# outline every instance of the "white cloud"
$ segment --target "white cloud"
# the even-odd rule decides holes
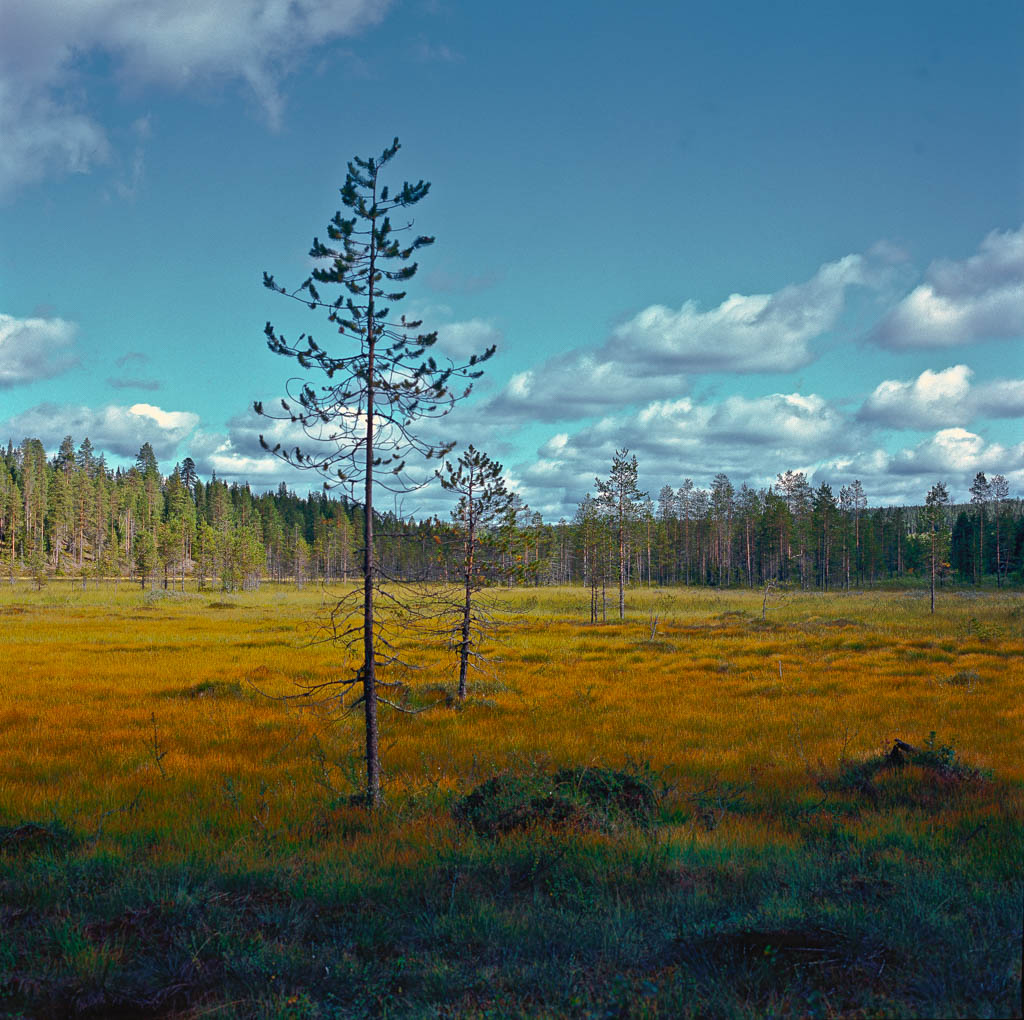
[[[22,319],[0,313],[0,389],[7,388],[59,375],[74,365],[76,361],[71,352],[77,332],[76,325],[60,318],[41,318],[37,317]]]
[[[809,363],[813,358],[809,343],[834,326],[842,310],[846,287],[870,282],[865,261],[861,255],[850,255],[822,266],[811,280],[784,288],[772,295],[732,295],[716,308],[703,312],[691,300],[676,311],[660,305],[650,306],[616,329],[606,349],[610,351],[624,344],[627,352],[659,367],[692,372],[726,371],[737,372],[762,372],[793,371]]]
[[[193,458],[201,475],[215,475],[220,478],[261,485],[275,484],[280,480],[304,482],[306,487],[318,488],[321,480],[309,472],[302,474],[258,447],[254,450],[247,444],[236,446],[236,438],[231,435],[223,435],[201,432],[196,435],[190,444],[190,454]]]
[[[941,429],[914,446],[901,448],[894,453],[878,448],[844,458],[836,458],[821,465],[819,472],[826,476],[855,477],[862,479],[872,503],[922,504],[929,488],[937,481],[945,482],[955,503],[969,500],[969,485],[978,471],[1003,474],[1010,482],[1011,492],[1020,492],[1024,487],[1024,443],[1010,446],[988,441],[982,436],[960,427]]]
[[[889,469],[900,474],[928,472],[958,474],[964,476],[981,471],[1007,473],[1024,467],[1024,444],[1009,448],[997,443],[988,443],[984,438],[961,427],[941,429],[931,437],[912,448],[902,450],[892,458]]]
[[[718,441],[743,442],[756,446],[793,450],[819,449],[824,443],[833,448],[846,445],[848,424],[842,415],[816,394],[805,395],[793,394],[774,394],[754,399],[735,396],[724,399],[708,421],[708,433]]]
[[[110,405],[95,409],[86,406],[62,405],[43,403],[10,418],[0,424],[0,433],[18,442],[27,437],[40,439],[47,449],[56,449],[64,435],[70,434],[78,444],[87,436],[98,451],[132,459],[144,443],[149,442],[159,460],[174,457],[177,447],[198,425],[200,416],[188,411],[166,411],[150,404],[135,404],[130,407]]]
[[[162,431],[186,434],[198,424],[198,416],[190,412],[170,412],[153,405],[142,403],[137,403],[128,408],[129,414],[139,417],[147,418],[155,422]]]
[[[200,473],[208,475],[215,472],[218,477],[261,485],[275,484],[283,480],[299,488],[319,488],[323,480],[315,471],[295,469],[280,458],[263,449],[260,440],[261,434],[271,448],[278,444],[285,450],[293,451],[297,446],[305,452],[317,451],[317,443],[304,433],[302,426],[285,418],[271,418],[258,415],[250,409],[233,417],[227,422],[227,433],[197,432],[190,442],[190,452]],[[278,400],[265,402],[270,413],[280,413]]]
[[[688,397],[649,403],[636,414],[608,416],[575,432],[560,432],[550,437],[537,451],[537,460],[512,464],[524,499],[550,517],[569,516],[585,492],[594,490],[594,477],[606,472],[616,448],[628,447],[639,459],[641,485],[655,495],[663,484],[678,486],[687,475],[705,486],[717,472],[726,471],[737,485],[743,481],[760,486],[771,484],[779,471],[789,468],[810,472],[842,450],[852,454],[865,443],[863,433],[826,400],[817,394],[775,393],[756,398],[733,396],[717,402],[701,404]]]
[[[81,70],[83,59],[99,53],[109,58],[122,78],[137,84],[182,88],[198,80],[217,78],[243,82],[257,98],[272,123],[279,122],[284,107],[278,84],[301,53],[381,20],[389,0],[220,0],[216,3],[185,3],[175,0],[27,0],[5,0],[0,49],[0,192],[57,172],[83,172],[110,157],[105,129],[89,114]]]
[[[658,399],[676,399],[689,391],[689,374],[715,372],[752,373],[794,371],[815,359],[812,343],[835,326],[844,308],[846,289],[855,285],[877,287],[888,277],[888,267],[855,253],[822,266],[810,280],[783,288],[774,294],[732,295],[714,309],[703,311],[691,300],[674,310],[662,305],[649,306],[615,329],[601,347],[577,349],[551,359],[531,371],[519,373],[489,405],[489,412],[504,419],[554,421],[599,414],[608,410]]]
[[[960,364],[935,372],[926,369],[913,381],[885,380],[879,384],[865,402],[858,415],[861,419],[900,428],[923,428],[963,423],[963,404],[969,394],[972,371],[968,366]]]
[[[870,337],[881,346],[896,350],[948,348],[989,339],[1024,337],[1024,231],[1023,227],[1016,231],[992,232],[982,242],[978,253],[961,262],[942,260],[931,263],[923,282],[908,294],[874,329]]]
[[[974,401],[977,413],[996,418],[1011,418],[1024,417],[1024,379],[1007,379],[994,381],[977,388]]]
[[[930,486],[939,479],[947,483],[954,501],[967,501],[970,482],[978,471],[1005,474],[1014,493],[1024,489],[1024,443],[1008,447],[961,428],[941,429],[916,445],[891,452],[868,443],[866,436],[850,426],[835,409],[810,397],[806,408],[795,412],[788,395],[777,394],[737,404],[734,398],[706,407],[684,400],[652,404],[636,417],[609,418],[571,434],[560,433],[542,445],[535,460],[512,464],[522,497],[549,519],[569,518],[585,492],[594,492],[594,477],[606,475],[615,450],[625,447],[638,456],[641,486],[654,497],[665,483],[677,488],[687,476],[705,488],[717,472],[725,472],[737,488],[744,482],[758,489],[775,483],[777,474],[788,469],[803,471],[815,487],[826,481],[837,495],[841,486],[860,478],[872,505],[921,503]]]
[[[453,322],[437,327],[439,349],[454,360],[466,359],[475,354],[483,354],[486,349],[493,345],[500,345],[503,340],[502,332],[491,322],[478,318]]]
[[[1024,380],[998,380],[973,387],[971,381],[973,372],[966,364],[958,364],[939,371],[925,370],[914,381],[885,380],[879,384],[857,413],[860,420],[897,428],[923,429],[947,426],[963,426],[980,417],[1024,417]]]

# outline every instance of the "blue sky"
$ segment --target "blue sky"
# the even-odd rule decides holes
[[[6,0],[0,39],[0,439],[39,436],[53,450],[66,432],[126,460],[150,440],[165,471],[190,454],[203,473],[260,484],[309,484],[259,452],[251,402],[281,394],[290,367],[263,346],[263,322],[316,334],[320,321],[261,288],[263,270],[294,286],[308,273],[307,248],[336,209],[346,161],[402,138],[393,177],[431,180],[431,195],[416,209],[417,229],[436,235],[407,301],[454,354],[495,341],[500,347],[475,395],[445,422],[444,433],[499,457],[524,498],[551,519],[567,514],[621,447],[637,452],[643,487],[708,482],[719,471],[761,487],[789,468],[838,486],[860,477],[872,503],[916,501],[939,479],[961,500],[976,470],[1007,475],[1013,495],[1024,495],[1024,95],[1024,10],[1019,3],[720,4],[518,3],[233,0],[188,6],[175,0]],[[405,501],[406,511],[441,507],[430,491]]]

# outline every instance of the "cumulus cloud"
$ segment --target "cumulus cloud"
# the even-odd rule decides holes
[[[708,423],[709,433],[717,442],[736,442],[788,451],[819,449],[825,444],[832,448],[846,445],[850,438],[846,418],[817,394],[793,394],[774,394],[754,399],[735,396],[725,399],[715,410]]]
[[[512,465],[524,498],[546,514],[569,515],[585,492],[594,490],[594,475],[606,471],[616,448],[627,447],[639,457],[642,484],[655,495],[663,483],[678,486],[687,475],[704,485],[721,470],[736,481],[765,486],[773,481],[776,473],[787,468],[812,472],[815,466],[840,450],[852,454],[864,444],[865,436],[841,412],[817,394],[775,393],[755,398],[735,396],[702,405],[689,397],[651,402],[635,415],[609,416],[574,432],[557,432],[539,447],[536,460]]]
[[[677,374],[650,374],[643,366],[609,358],[601,351],[577,351],[549,359],[537,368],[515,374],[501,392],[487,404],[487,414],[494,419],[551,422],[596,416],[615,408],[643,402],[659,396],[673,396],[685,393],[690,389],[688,378]]]
[[[1019,492],[1024,486],[1024,444],[1008,445],[988,441],[982,436],[960,427],[941,429],[913,446],[902,448],[892,453],[878,447],[849,457],[834,458],[822,464],[818,472],[826,476],[862,479],[872,503],[922,504],[929,488],[937,481],[945,482],[955,503],[969,500],[969,487],[976,473],[1002,474],[1010,481],[1011,491]]]
[[[974,406],[977,414],[995,418],[1011,418],[1024,417],[1024,379],[995,380],[978,387],[974,395]]]
[[[1024,468],[1024,444],[1010,447],[988,442],[981,436],[960,427],[943,429],[914,447],[899,451],[891,460],[889,467],[892,472],[903,475],[928,473],[939,475],[944,473],[966,477],[980,471],[1008,474]]]
[[[474,354],[481,354],[492,345],[500,346],[503,340],[503,334],[492,322],[478,318],[453,322],[438,327],[438,346],[441,351],[456,360],[465,359]]]
[[[71,434],[77,443],[88,437],[97,450],[128,458],[134,457],[145,442],[151,443],[158,460],[173,457],[179,443],[190,435],[199,423],[199,416],[189,411],[166,411],[157,406],[141,403],[129,406],[109,405],[95,409],[85,406],[63,405],[43,403],[0,423],[0,432],[17,442],[26,437],[39,438],[48,449],[56,449],[64,435]]]
[[[0,170],[0,189],[11,189],[55,171],[82,172],[110,157],[105,129],[90,115],[83,86],[82,61],[97,53],[109,58],[121,77],[134,83],[182,88],[197,80],[217,78],[241,81],[253,92],[273,124],[280,120],[284,107],[278,84],[299,55],[317,45],[352,34],[384,17],[388,0],[223,0],[215,4],[182,3],[177,0],[93,0],[87,3],[56,0],[6,0],[0,44]]]
[[[584,348],[550,359],[536,369],[518,374],[490,404],[491,413],[510,419],[557,421],[588,415],[648,400],[679,397],[689,391],[689,374],[714,372],[757,373],[794,371],[814,360],[813,342],[835,326],[844,308],[847,289],[852,286],[879,287],[887,277],[887,264],[854,253],[822,266],[809,281],[784,287],[773,294],[732,295],[714,309],[702,310],[691,300],[675,310],[662,305],[649,306],[616,328],[602,347]]]
[[[639,413],[610,415],[583,427],[555,431],[538,444],[534,458],[523,459],[515,449],[500,454],[489,437],[483,445],[504,461],[510,486],[549,521],[571,517],[583,494],[594,491],[595,475],[606,476],[616,449],[627,447],[638,456],[641,486],[654,498],[664,483],[677,488],[687,476],[705,488],[717,472],[726,472],[737,487],[744,482],[758,489],[774,484],[778,473],[788,469],[803,471],[814,486],[827,481],[837,494],[840,486],[860,478],[872,504],[920,503],[933,481],[946,480],[954,499],[966,499],[967,488],[976,471],[1005,474],[1015,492],[1024,487],[1024,445],[1004,446],[961,428],[942,428],[915,445],[892,451],[881,448],[870,431],[818,394],[772,393],[757,397],[734,396],[702,403],[690,397],[650,402]],[[312,472],[296,470],[260,448],[259,435],[288,449],[312,444],[292,422],[262,418],[249,411],[231,418],[225,432],[196,431],[189,440],[189,451],[201,474],[270,488],[283,481],[297,489],[318,488],[322,480]],[[451,502],[442,491],[432,487],[407,495],[398,508],[405,514],[447,514]],[[466,435],[465,422],[457,430]]]
[[[841,313],[847,287],[866,284],[870,279],[864,256],[850,255],[822,266],[808,282],[788,286],[772,295],[732,295],[715,309],[701,311],[692,300],[676,311],[660,305],[651,306],[617,328],[605,350],[611,351],[620,345],[653,367],[670,367],[680,371],[701,372],[716,371],[751,372],[793,371],[809,363],[813,357],[809,343],[832,327]]]
[[[285,449],[292,450],[297,446],[306,451],[313,445],[300,426],[288,420],[265,418],[250,409],[228,420],[226,433],[198,431],[190,443],[190,452],[200,474],[208,475],[216,473],[217,477],[262,486],[276,484],[281,480],[300,484],[304,488],[318,488],[322,479],[313,472],[297,470],[262,448],[259,439],[261,434],[271,447],[279,443]],[[272,409],[276,401],[267,401],[267,409]]]
[[[963,426],[980,417],[997,418],[1024,417],[1024,379],[998,380],[977,386],[972,385],[973,372],[966,364],[958,364],[939,371],[925,370],[914,380],[885,380],[878,385],[862,406],[858,413],[859,420],[897,428],[924,429],[947,426]]]
[[[936,260],[927,270],[924,281],[912,290],[873,330],[870,338],[880,346],[895,350],[949,348],[989,339],[1004,339],[1024,336],[1024,231],[1024,227],[1016,231],[992,232],[981,243],[978,253],[963,261]]]
[[[0,313],[0,389],[53,377],[66,371],[76,363],[72,350],[77,332],[75,324],[59,318],[34,317],[22,319]]]

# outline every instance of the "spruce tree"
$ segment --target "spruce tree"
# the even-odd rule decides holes
[[[414,254],[435,239],[419,234],[402,243],[396,235],[413,227],[411,222],[393,227],[391,213],[403,214],[427,196],[430,184],[421,180],[392,192],[380,175],[400,149],[398,138],[377,157],[350,161],[340,198],[349,215],[337,212],[327,227],[327,244],[315,237],[309,254],[319,265],[300,287],[291,292],[264,273],[264,286],[324,313],[338,340],[327,346],[307,333],[290,342],[268,322],[264,331],[270,351],[295,360],[301,369],[320,373],[324,380],[318,386],[304,379],[290,388],[279,413],[265,412],[261,401],[254,404],[257,413],[290,421],[300,427],[311,442],[290,450],[263,445],[290,463],[324,476],[326,486],[341,485],[353,493],[361,488],[363,510],[362,591],[352,620],[335,633],[352,636],[361,644],[360,665],[341,691],[360,685],[365,722],[366,802],[375,807],[380,797],[377,669],[390,659],[378,651],[378,600],[380,576],[374,548],[374,496],[377,485],[391,492],[405,492],[418,484],[406,471],[408,458],[427,459],[448,454],[454,444],[431,441],[415,428],[418,421],[445,416],[457,400],[468,394],[481,362],[493,355],[493,347],[460,365],[438,363],[432,353],[437,333],[421,333],[422,322],[391,317],[390,306],[406,297],[401,287],[417,272]],[[320,287],[338,287],[338,297],[322,296]],[[350,606],[338,603],[336,616],[346,617]]]

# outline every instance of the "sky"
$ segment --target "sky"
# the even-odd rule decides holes
[[[347,161],[402,140],[388,179],[432,182],[414,217],[416,231],[434,235],[402,310],[439,331],[441,349],[454,358],[498,344],[483,379],[436,433],[502,461],[512,486],[549,521],[568,516],[621,448],[637,455],[642,489],[709,483],[716,473],[762,488],[789,469],[834,489],[860,478],[871,504],[919,503],[936,480],[963,502],[976,471],[1006,475],[1013,496],[1024,496],[1024,13],[1020,2],[632,3],[573,0],[504,4],[451,0],[4,0],[0,19],[0,440],[39,437],[52,453],[67,433],[127,465],[149,441],[165,473],[190,455],[203,476],[302,490],[319,482],[262,453],[257,437],[278,427],[253,415],[252,402],[281,396],[294,365],[266,350],[263,325],[328,337],[323,319],[261,287],[263,271],[294,288],[310,273],[309,246],[337,210]],[[405,497],[404,514],[439,512],[446,500],[434,487]]]

